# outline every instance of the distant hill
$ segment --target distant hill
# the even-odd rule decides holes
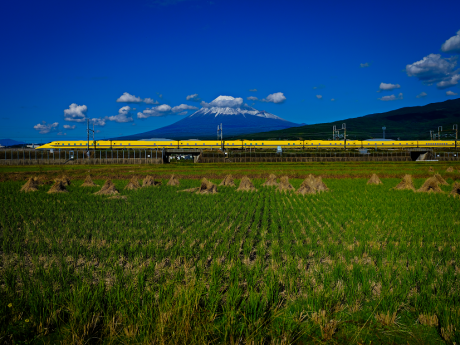
[[[189,116],[178,121],[174,124],[146,132],[117,138],[112,138],[112,140],[135,140],[155,138],[166,138],[178,140],[195,138],[202,139],[215,139],[217,135],[217,126],[223,123],[223,131],[224,137],[260,132],[262,130],[269,131],[289,128],[299,126],[299,124],[293,123],[265,111],[261,111],[242,103],[242,99],[235,98],[228,96],[220,96]]]
[[[0,146],[8,147],[13,146],[19,145],[23,145],[26,143],[24,142],[18,141],[10,139],[0,139]]]
[[[437,132],[438,126],[443,126],[443,132],[441,132],[441,139],[454,139],[453,124],[460,124],[460,97],[459,99],[449,100],[443,102],[433,103],[424,106],[410,107],[403,108],[383,113],[379,113],[327,123],[314,124],[274,131],[270,131],[236,136],[233,138],[248,139],[296,139],[301,138],[305,140],[312,139],[320,139],[324,140],[332,138],[332,128],[334,124],[341,129],[342,123],[346,123],[348,139],[362,140],[376,138],[382,138],[382,127],[386,126],[386,138],[390,139],[413,140],[426,140],[430,139],[430,129]]]

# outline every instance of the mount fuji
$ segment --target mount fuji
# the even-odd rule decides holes
[[[243,103],[242,98],[236,98],[229,96],[219,96],[210,103],[202,102],[202,108],[185,118],[180,120],[174,124],[150,131],[123,137],[115,138],[118,140],[134,140],[154,138],[168,138],[177,140],[194,138],[199,139],[215,139],[217,132],[217,125],[223,124],[223,132],[224,138],[238,135],[278,130],[305,125],[293,123],[265,111],[260,111]]]

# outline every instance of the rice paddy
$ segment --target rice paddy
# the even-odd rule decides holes
[[[425,167],[399,164],[392,175],[383,173],[380,164],[364,165],[363,171],[354,171],[354,178],[334,178],[340,171],[324,173],[331,165],[295,166],[295,174],[284,166],[275,171],[275,165],[224,167],[210,164],[208,176],[205,168],[171,167],[143,167],[126,174],[126,178],[115,178],[121,173],[109,170],[88,179],[80,167],[65,172],[71,179],[65,184],[61,171],[24,171],[20,179],[7,170],[0,185],[1,214],[0,299],[0,343],[91,344],[268,344],[317,344],[330,343],[381,344],[396,343],[427,344],[460,343],[460,206],[458,165],[449,173],[446,166],[433,166],[443,182]],[[441,191],[418,192],[427,182]],[[373,173],[377,173],[380,184],[367,184]],[[20,191],[26,182],[38,190],[29,192]],[[38,173],[43,177],[36,183],[27,180]],[[47,193],[53,187],[67,192]],[[197,176],[208,178],[201,183]]]

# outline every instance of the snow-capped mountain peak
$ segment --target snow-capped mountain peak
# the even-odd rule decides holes
[[[240,115],[244,116],[249,115],[270,119],[274,119],[283,121],[287,121],[275,115],[262,110],[262,112],[244,103],[242,98],[233,98],[235,97],[221,95],[209,103],[201,102],[202,108],[197,111],[189,116],[189,118],[196,117],[213,115],[215,117],[227,115]]]
[[[266,111],[262,110],[258,110],[244,103],[242,98],[236,98],[229,96],[221,95],[209,103],[201,102],[201,109],[171,125],[142,133],[122,138],[126,140],[131,139],[152,138],[165,137],[173,139],[183,139],[198,138],[202,139],[211,138],[215,138],[217,125],[223,124],[224,137],[229,137],[249,133],[255,133],[282,129],[299,126],[298,124],[290,122]]]

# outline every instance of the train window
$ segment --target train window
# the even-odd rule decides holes
[[[189,145],[189,143],[186,144]]]
[[[321,145],[321,143],[318,144]]]
[[[264,143],[261,144],[264,145]]]
[[[292,144],[295,145],[295,143]]]
[[[290,145],[290,143],[287,144]]]

